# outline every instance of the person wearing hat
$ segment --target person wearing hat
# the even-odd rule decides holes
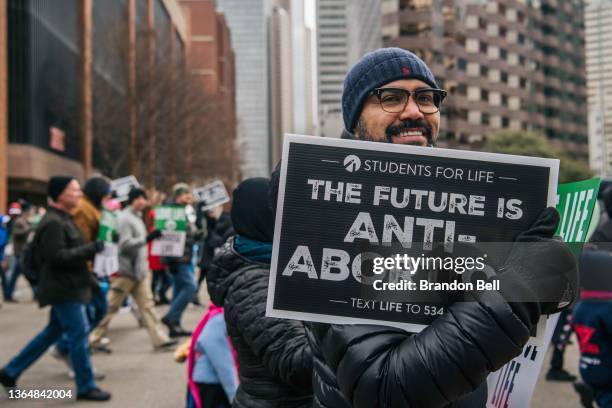
[[[268,200],[268,178],[250,178],[240,183],[233,193],[231,217],[236,234],[225,242],[212,261],[207,277],[207,285],[211,300],[214,304],[224,308],[228,335],[237,355],[240,384],[231,407],[240,408],[273,408],[312,408],[312,378],[313,362],[311,350],[302,323],[297,320],[266,318],[266,309],[274,227],[274,215]]]
[[[165,315],[161,320],[164,325],[166,325],[169,331],[170,337],[190,336],[192,332],[185,329],[181,326],[181,320],[183,313],[195,295],[197,288],[197,283],[195,277],[195,267],[193,261],[193,248],[196,242],[200,239],[201,233],[197,231],[195,224],[195,220],[191,220],[187,217],[187,227],[184,251],[182,256],[178,257],[164,257],[163,261],[167,265],[173,281],[173,290],[172,299],[170,307]],[[186,208],[192,204],[193,198],[190,187],[185,183],[178,183],[173,186],[172,193],[172,204]]]
[[[486,377],[521,353],[541,315],[556,311],[560,300],[575,287],[575,260],[568,248],[562,243],[552,239],[560,218],[554,208],[547,208],[530,229],[519,234],[499,277],[501,290],[469,293],[473,301],[451,303],[442,315],[420,333],[412,334],[396,328],[368,325],[346,325],[315,323],[305,323],[314,358],[314,406],[336,408],[388,406],[393,407],[485,407],[487,399]],[[431,147],[436,145],[440,122],[440,107],[447,94],[438,85],[429,67],[415,53],[399,48],[381,48],[365,55],[350,70],[345,79],[342,100],[343,117],[345,128],[341,138]],[[270,194],[274,201],[278,195],[279,167],[272,175]],[[546,299],[552,302],[511,302],[507,299]],[[532,242],[538,242],[539,254],[534,252]]]
[[[102,214],[102,210],[107,201],[111,199],[111,190],[109,181],[105,178],[100,176],[94,176],[87,179],[82,190],[83,194],[77,205],[71,212],[73,222],[77,226],[81,233],[85,243],[90,243],[97,240]],[[106,314],[107,308],[106,291],[102,290],[103,285],[108,284],[94,275],[94,280],[98,281],[98,285],[94,286],[91,300],[87,307],[87,314],[90,330],[94,329]],[[68,352],[68,344],[66,336],[63,336],[54,349],[52,355],[59,360],[65,362],[70,370],[72,369]],[[99,342],[95,347],[97,350],[108,351],[107,345],[110,341],[106,338],[104,342]],[[94,369],[94,373],[97,379],[101,379],[104,375]],[[93,263],[88,261],[88,270],[93,274]]]
[[[71,176],[55,176],[50,179],[48,185],[49,209],[41,222],[34,237],[35,257],[40,267],[40,277],[38,299],[41,308],[50,304],[50,320],[46,327],[27,344],[21,352],[14,357],[0,371],[0,383],[7,388],[14,388],[19,377],[24,371],[42,356],[49,347],[57,342],[64,333],[68,337],[69,353],[75,375],[77,396],[78,400],[107,401],[111,395],[96,386],[88,346],[88,325],[85,315],[85,305],[91,300],[93,283],[92,276],[87,267],[87,261],[93,259],[94,255],[104,249],[104,243],[97,241],[85,244],[81,233],[72,220],[70,213],[77,206],[82,194],[78,181]]]
[[[9,234],[12,244],[13,254],[9,263],[10,267],[7,273],[8,277],[8,281],[5,289],[4,298],[10,302],[14,302],[13,294],[16,286],[17,279],[21,273],[20,260],[25,246],[32,230],[32,227],[30,223],[26,212],[22,205],[18,202],[14,202],[9,205],[8,212],[11,218]],[[33,295],[36,296],[36,291],[35,286],[32,286]]]
[[[111,278],[111,287],[108,300],[109,305],[108,312],[90,335],[90,344],[95,345],[103,338],[113,317],[118,313],[124,301],[128,295],[132,295],[138,307],[154,348],[160,350],[167,350],[178,342],[174,340],[170,340],[159,320],[154,308],[153,296],[148,281],[149,271],[147,257],[147,244],[162,235],[158,229],[148,233],[142,218],[142,212],[148,205],[147,193],[139,188],[133,188],[129,193],[126,207],[117,217],[118,232],[119,270]]]

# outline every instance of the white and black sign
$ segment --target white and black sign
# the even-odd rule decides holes
[[[415,246],[426,256],[435,243],[443,243],[445,249],[459,243],[511,243],[519,233],[529,228],[544,208],[555,204],[559,160],[465,151],[291,135],[287,135],[284,144],[266,316],[341,324],[364,323],[396,326],[412,331],[419,331],[444,312],[444,304],[437,300],[429,303],[393,302],[378,299],[366,282],[373,272],[364,265],[378,254],[387,254],[394,248]]]
[[[111,181],[111,191],[115,192],[118,201],[122,202],[127,201],[129,193],[132,188],[141,187],[137,180],[135,176],[131,175],[131,176],[124,177],[117,179]]]
[[[223,182],[219,180],[217,180],[204,186],[196,189],[193,192],[196,201],[200,202],[200,207],[198,208],[202,211],[206,211],[217,206],[222,205],[230,201],[230,198]]]

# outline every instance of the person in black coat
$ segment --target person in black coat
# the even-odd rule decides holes
[[[266,407],[287,408],[312,407],[312,379],[313,359],[302,322],[265,317],[266,304],[274,222],[272,212],[268,204],[268,179],[256,178],[244,181],[235,189],[231,215],[236,235],[227,241],[213,260],[207,278],[208,289],[213,303],[224,307],[227,330],[238,357],[240,384],[232,406],[238,408],[262,408]]]
[[[198,219],[196,223],[199,229],[206,225],[206,235],[203,241],[199,264],[200,268],[200,273],[198,279],[198,290],[194,298],[194,303],[200,305],[198,293],[202,282],[205,278],[210,265],[216,251],[224,244],[227,239],[235,233],[232,224],[230,214],[223,211],[223,206],[218,206],[205,211],[198,210]]]
[[[552,239],[560,218],[555,208],[547,208],[531,228],[518,236],[510,254],[500,271],[500,291],[482,291],[468,294],[468,301],[452,303],[434,322],[420,333],[412,334],[396,328],[371,325],[350,325],[307,323],[306,330],[314,358],[314,406],[330,408],[370,408],[374,407],[421,408],[453,407],[478,408],[485,407],[487,396],[486,377],[520,354],[541,315],[556,312],[560,300],[569,292],[570,302],[575,290],[575,260],[568,248],[562,243]],[[341,137],[369,141],[435,147],[440,121],[439,108],[446,93],[439,88],[431,71],[423,61],[411,52],[397,48],[383,48],[366,55],[351,70],[346,77],[342,102],[345,129]],[[280,174],[278,166],[272,177],[269,195],[276,202]]]
[[[103,401],[110,399],[110,394],[97,388],[92,371],[88,345],[88,324],[86,320],[85,306],[92,298],[92,291],[97,285],[87,267],[87,261],[93,259],[94,255],[104,249],[103,242],[92,242],[86,245],[81,233],[70,217],[70,211],[76,207],[82,195],[79,184],[73,177],[57,176],[50,179],[48,189],[50,205],[45,217],[41,220],[34,238],[34,257],[41,268],[38,290],[38,300],[41,307],[51,305],[49,324],[35,337],[0,372],[0,383],[7,388],[15,388],[18,377],[52,345],[58,341],[62,335],[66,336],[69,354],[74,371],[77,391],[77,399]]]

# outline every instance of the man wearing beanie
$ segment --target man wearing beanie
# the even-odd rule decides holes
[[[514,245],[499,277],[501,291],[471,293],[472,301],[452,303],[432,324],[420,333],[412,334],[396,328],[368,325],[339,325],[316,323],[304,323],[315,361],[313,382],[315,406],[328,408],[413,407],[480,408],[486,406],[487,392],[486,377],[520,354],[540,316],[554,312],[559,302],[508,302],[528,293],[534,299],[561,300],[575,270],[575,260],[565,245],[552,239],[559,221],[557,210],[549,208],[545,210],[531,228],[518,236],[516,242],[538,242],[539,253],[528,253],[530,245]],[[342,137],[366,141],[427,146],[435,146],[440,124],[440,106],[446,95],[439,87],[429,67],[412,52],[397,48],[383,48],[365,55],[348,73],[344,85],[342,104],[345,128]],[[277,193],[279,168],[272,175],[270,193],[273,199]]]
[[[169,310],[161,320],[168,328],[170,337],[189,336],[191,332],[181,327],[181,319],[184,311],[192,300],[197,290],[197,283],[195,277],[195,266],[193,262],[193,247],[197,241],[201,238],[201,233],[197,232],[195,224],[195,220],[190,220],[188,216],[184,253],[182,257],[165,257],[164,262],[167,266],[172,276],[173,284],[173,288],[172,301]],[[177,183],[172,190],[172,204],[188,208],[193,203],[193,198],[190,187],[185,183]]]
[[[104,204],[111,198],[111,194],[110,184],[106,178],[98,176],[94,176],[87,180],[83,188],[83,194],[77,206],[71,212],[73,221],[80,231],[83,236],[85,243],[94,242],[98,236],[100,221]],[[98,284],[93,287],[92,298],[88,307],[88,320],[90,329],[93,330],[104,316],[106,314],[107,304],[105,293],[100,288]],[[53,355],[57,358],[67,362],[70,367],[65,335],[55,348]],[[88,270],[93,274],[93,263],[88,261]],[[94,279],[97,279],[94,274]]]
[[[82,235],[71,219],[70,212],[77,206],[82,194],[79,184],[74,178],[66,176],[55,176],[50,179],[48,185],[49,207],[45,216],[41,221],[33,240],[35,249],[32,255],[40,269],[40,278],[38,300],[41,307],[51,305],[49,324],[35,337],[0,371],[0,383],[7,388],[15,388],[18,377],[44,353],[48,348],[59,340],[62,335],[66,335],[71,362],[74,369],[78,400],[106,401],[110,398],[110,394],[96,387],[91,364],[87,338],[88,334],[88,323],[85,317],[85,305],[91,300],[93,280],[87,266],[87,261],[92,259],[96,253],[105,249],[102,242],[84,243]]]
[[[176,344],[176,340],[170,340],[164,330],[154,309],[154,304],[151,289],[148,283],[148,273],[147,244],[162,235],[159,230],[155,230],[148,234],[142,218],[142,212],[148,204],[146,192],[139,188],[134,188],[129,192],[127,206],[119,215],[117,220],[119,239],[118,243],[119,257],[119,269],[116,275],[111,276],[111,288],[109,294],[109,305],[108,312],[90,336],[90,344],[95,345],[103,338],[112,319],[119,311],[126,297],[132,295],[142,315],[144,324],[149,334],[153,347],[160,350],[169,350],[169,347]]]

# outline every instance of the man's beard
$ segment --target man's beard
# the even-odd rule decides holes
[[[422,136],[427,139],[427,146],[435,146],[435,141],[433,137],[433,129],[425,120],[406,120],[397,125],[390,125],[385,130],[385,142],[389,143],[393,143],[393,137],[397,137],[403,133],[407,132],[410,129],[422,128],[423,130]],[[368,130],[364,120],[360,117],[357,123],[355,132],[358,136],[358,140],[373,141],[383,141],[378,138],[375,138]]]

